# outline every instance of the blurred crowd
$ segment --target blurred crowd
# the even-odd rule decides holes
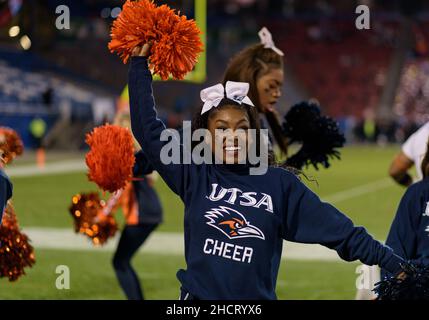
[[[230,57],[249,44],[258,42],[257,31],[263,26],[267,26],[273,34],[278,47],[286,53],[286,80],[283,97],[278,105],[279,113],[284,114],[293,104],[306,99],[317,101],[325,113],[337,119],[349,142],[371,142],[385,143],[402,142],[428,119],[429,73],[429,18],[429,5],[422,1],[386,1],[368,0],[364,1],[250,0],[207,0],[207,79],[205,84],[175,83],[156,83],[158,93],[168,89],[170,94],[156,97],[162,117],[173,127],[179,126],[182,119],[189,119],[199,103],[199,90],[207,84],[219,82]],[[117,56],[110,54],[107,48],[111,23],[121,11],[118,2],[113,0],[58,1],[57,0],[24,2],[20,12],[8,24],[0,25],[0,63],[2,82],[0,86],[0,120],[11,121],[10,106],[18,104],[25,111],[31,103],[36,106],[28,122],[36,116],[45,117],[49,133],[60,120],[81,123],[79,130],[112,118],[117,98],[121,95],[127,80],[127,69]],[[401,18],[405,14],[413,15],[415,40],[402,70],[391,108],[391,117],[381,117],[377,112],[392,57],[398,46]],[[359,31],[354,26],[356,4],[369,4],[372,11],[371,30]],[[60,4],[71,7],[71,30],[55,30],[55,7]],[[22,51],[9,30],[15,23],[32,41],[31,48],[21,55],[14,55],[15,50]],[[194,2],[187,0],[173,1],[156,1],[168,4],[190,16],[194,16]]]

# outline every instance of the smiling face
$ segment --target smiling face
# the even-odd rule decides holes
[[[211,135],[211,140],[210,142],[212,150],[215,154],[215,157],[223,163],[232,164],[244,163],[246,159],[248,147],[251,141],[248,141],[247,131],[251,128],[251,125],[248,113],[245,108],[230,105],[225,105],[212,111],[208,119],[208,129]],[[219,150],[214,150],[216,145]]]
[[[257,89],[258,91],[260,112],[265,113],[273,111],[276,104],[281,96],[281,91],[284,80],[284,73],[282,69],[278,68],[273,68],[259,77],[256,82]]]

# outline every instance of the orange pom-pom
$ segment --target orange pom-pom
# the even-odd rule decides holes
[[[95,182],[102,189],[110,192],[114,192],[125,187],[126,183],[132,179],[132,170],[135,162],[134,149],[134,142],[133,137],[129,129],[113,125],[105,125],[100,127],[95,128],[92,133],[87,135],[86,140],[91,149],[86,156],[86,163],[89,169],[88,176],[90,180]]]
[[[126,1],[123,6],[122,11],[114,22],[111,31],[112,40],[109,42],[108,46],[111,52],[117,52],[120,56],[124,63],[127,63],[131,55],[133,49],[140,44],[148,42],[150,38],[155,36],[151,32],[152,29],[153,31],[156,7],[152,1],[144,0],[142,1]]]
[[[11,163],[15,157],[22,155],[24,148],[23,143],[19,135],[15,130],[5,127],[0,127],[0,156],[6,164]]]
[[[113,24],[111,32],[112,39],[109,44],[109,48],[112,53],[116,52],[122,57],[124,64],[129,60],[132,50],[137,46],[148,42],[152,42],[150,62],[150,67],[156,75],[158,73],[163,80],[167,80],[170,75],[175,79],[183,79],[185,75],[193,69],[197,61],[197,57],[203,50],[203,45],[200,36],[200,32],[194,20],[189,20],[184,16],[180,16],[166,5],[156,7],[153,2],[148,0],[132,1],[128,0],[124,5],[121,13]]]
[[[34,248],[29,244],[29,240],[28,236],[22,233],[19,228],[14,210],[11,204],[9,203],[4,213],[3,221],[0,227],[0,277],[8,277],[10,281],[16,281],[21,276],[25,274],[24,267],[31,267],[35,262]]]
[[[110,212],[106,214],[102,211],[106,205],[105,201],[100,199],[98,193],[92,192],[94,193],[80,194],[75,195],[72,199],[72,203],[69,210],[74,219],[75,232],[83,234],[89,237],[95,245],[101,245],[107,242],[109,238],[113,237],[118,229],[117,222]]]
[[[16,215],[14,209],[12,205],[12,200],[8,201],[7,205],[4,211],[4,214],[1,225],[7,228],[11,228],[18,229],[19,227]]]

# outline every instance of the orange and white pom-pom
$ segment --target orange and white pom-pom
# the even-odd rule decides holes
[[[88,178],[94,182],[102,189],[113,193],[114,192],[125,187],[126,183],[132,179],[132,170],[135,162],[134,149],[134,142],[133,137],[129,129],[114,125],[106,125],[95,128],[86,138],[86,143],[90,146],[90,150],[86,156],[86,163],[89,169]]]
[[[152,1],[146,0],[133,1],[127,0],[123,6],[122,10],[118,17],[113,24],[111,31],[111,35],[112,39],[108,46],[111,52],[117,52],[125,64],[129,59],[133,49],[137,46],[150,42],[152,43],[150,60],[150,68],[164,80],[168,79],[170,75],[175,79],[182,80],[188,72],[192,71],[197,61],[198,56],[203,50],[203,44],[200,38],[200,32],[194,20],[190,20],[183,16],[178,14],[166,5],[156,7]]]
[[[95,192],[91,193],[84,193],[73,196],[71,205],[69,210],[74,220],[75,232],[88,236],[95,245],[101,245],[107,242],[109,238],[113,237],[118,229],[117,223],[111,212],[105,212],[104,209],[106,205],[105,201],[100,199],[98,193]]]
[[[6,164],[11,163],[15,157],[22,155],[24,150],[24,146],[22,141],[18,133],[14,130],[10,128],[4,127],[0,127],[0,156]]]
[[[25,274],[24,268],[31,267],[35,262],[34,248],[30,245],[30,241],[27,235],[21,232],[18,224],[14,210],[10,202],[5,209],[2,225],[0,227],[0,278],[7,277],[11,281],[16,281],[21,276]]]

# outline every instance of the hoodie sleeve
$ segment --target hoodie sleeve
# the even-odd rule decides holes
[[[136,177],[141,177],[152,173],[154,170],[152,165],[145,154],[141,149],[140,151],[136,152],[135,155],[136,160],[133,169],[133,176]]]
[[[421,205],[422,203],[420,198],[420,194],[416,191],[417,185],[412,185],[404,195],[400,202],[397,212],[390,229],[386,243],[390,247],[401,257],[407,260],[413,260],[416,254],[418,237],[416,231],[418,227],[418,218],[425,210]],[[382,276],[387,275],[386,270],[382,270]]]
[[[0,169],[0,223],[1,225],[2,216],[8,200],[12,197],[12,190],[13,188],[11,183],[6,175],[2,169]]]
[[[129,86],[131,125],[134,135],[144,151],[144,153],[151,164],[154,170],[158,171],[161,176],[170,188],[174,192],[184,199],[186,189],[189,184],[188,179],[189,165],[172,163],[164,164],[161,159],[161,151],[167,143],[172,143],[178,149],[182,151],[182,147],[179,141],[179,135],[175,136],[171,142],[161,141],[161,134],[166,128],[163,122],[157,117],[157,113],[155,109],[155,103],[152,90],[152,76],[148,66],[147,58],[143,57],[132,57],[129,72]]]
[[[286,210],[283,217],[283,238],[290,241],[313,244],[320,244],[336,251],[342,260],[349,261],[359,260],[363,263],[369,265],[377,265],[388,270],[394,274],[400,270],[400,265],[403,261],[400,257],[394,254],[393,250],[377,241],[372,238],[363,227],[356,227],[351,220],[330,204],[322,202],[316,194],[315,194],[294,176],[290,174],[292,183],[288,183],[286,193],[289,195],[287,199]]]

